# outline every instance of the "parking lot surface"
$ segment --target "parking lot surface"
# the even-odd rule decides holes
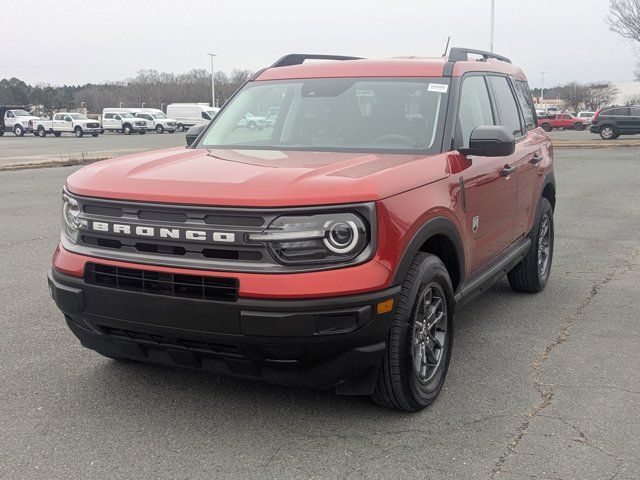
[[[557,150],[556,251],[548,289],[537,295],[513,293],[504,280],[457,315],[455,344],[449,377],[437,402],[419,414],[396,413],[376,407],[369,399],[278,386],[144,364],[114,362],[82,348],[67,328],[47,292],[46,275],[59,230],[60,185],[76,167],[0,172],[0,318],[3,324],[0,339],[0,479],[124,478],[153,479],[268,479],[340,478],[465,479],[636,479],[640,477],[640,297],[640,150],[627,148],[600,150]]]

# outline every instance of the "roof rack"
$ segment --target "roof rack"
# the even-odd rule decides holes
[[[308,54],[290,54],[284,56],[275,62],[271,67],[272,68],[282,67],[286,66],[299,65],[310,59],[319,60],[334,60],[338,61],[355,60],[359,60],[363,57],[342,56],[336,55]]]
[[[510,59],[506,57],[490,52],[479,50],[473,49],[452,47],[450,51],[448,58],[449,62],[467,61],[469,60],[468,55],[473,54],[481,56],[483,61],[485,61],[490,58],[491,58],[508,63],[512,63]]]

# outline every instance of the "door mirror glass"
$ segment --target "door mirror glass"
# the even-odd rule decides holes
[[[459,151],[464,155],[469,155],[489,157],[499,157],[512,155],[515,150],[515,136],[509,129],[503,126],[479,126],[472,131],[469,143],[469,148],[460,149]]]
[[[196,139],[202,132],[207,126],[208,125],[199,124],[201,125],[195,125],[189,128],[189,129],[186,134],[186,143],[187,147],[189,147],[194,143]]]

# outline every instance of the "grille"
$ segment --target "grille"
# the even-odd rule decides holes
[[[100,124],[98,123],[88,123],[87,126],[89,128],[99,128],[100,126]]]
[[[134,341],[139,344],[164,348],[181,347],[193,352],[204,353],[226,357],[239,358],[245,357],[237,347],[179,338],[169,337],[163,335],[151,334],[103,326],[98,327],[107,335],[126,339]]]
[[[88,263],[85,268],[85,281],[90,284],[116,289],[141,292],[151,294],[186,298],[233,302],[238,299],[238,280],[234,278],[226,278],[176,274]]]

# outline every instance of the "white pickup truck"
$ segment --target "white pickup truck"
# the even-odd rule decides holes
[[[100,122],[96,120],[92,120],[79,113],[55,113],[51,120],[42,120],[40,119],[32,121],[32,129],[37,136],[44,137],[48,134],[52,134],[57,137],[64,133],[74,133],[77,137],[81,137],[87,134],[97,137],[101,129]]]
[[[39,118],[30,114],[22,107],[15,107],[1,106],[0,104],[0,137],[7,131],[12,131],[17,136],[21,137],[26,133],[30,133],[32,130],[32,122],[40,119]]]

